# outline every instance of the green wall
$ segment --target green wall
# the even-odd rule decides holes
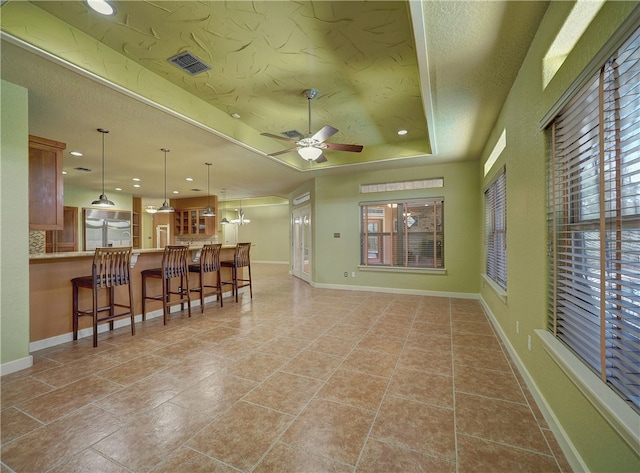
[[[12,363],[13,367],[25,368],[32,365],[29,353],[29,292],[28,229],[28,95],[26,89],[5,81],[0,81],[0,100],[1,104],[0,131],[0,216],[0,259],[2,263],[0,267],[0,366]]]
[[[500,299],[487,284],[481,290],[481,296],[544,399],[588,469],[595,472],[623,472],[640,471],[640,459],[619,436],[547,354],[533,330],[546,328],[548,267],[547,261],[546,210],[546,137],[540,126],[541,120],[589,63],[637,3],[607,2],[546,89],[542,88],[542,59],[573,6],[571,2],[552,2],[534,40],[485,149],[482,162],[486,160],[502,130],[507,129],[507,147],[482,184],[478,199],[483,200],[482,190],[501,166],[506,165],[507,179],[507,221],[508,281],[506,301]],[[484,252],[482,238],[478,232],[478,239],[484,263]],[[527,346],[527,337],[532,339],[531,352]],[[520,323],[520,331],[516,334],[516,322]]]
[[[477,196],[479,187],[478,161],[469,161],[460,163],[426,166],[316,178],[315,182],[313,215],[314,219],[314,262],[313,279],[315,283],[344,285],[459,294],[477,294],[479,290],[479,279],[475,276],[479,273],[480,253],[479,247],[470,235],[480,235],[480,208]],[[444,196],[445,260],[446,274],[425,274],[364,271],[357,269],[360,262],[360,202],[436,196]],[[419,192],[409,191],[360,194],[359,189],[360,184],[402,181],[444,177],[444,188],[424,189]],[[350,275],[354,271],[357,277],[344,277],[345,270]],[[334,233],[340,233],[340,238],[334,238]]]
[[[288,263],[290,259],[289,228],[289,207],[286,202],[284,205],[244,206],[245,217],[250,219],[250,224],[238,226],[238,242],[252,241],[251,260],[255,262]]]

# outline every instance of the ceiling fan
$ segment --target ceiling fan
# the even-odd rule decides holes
[[[355,145],[324,142],[340,130],[327,125],[312,135],[311,126],[311,100],[317,97],[318,93],[316,88],[303,90],[303,95],[308,99],[309,121],[309,131],[306,136],[295,130],[288,131],[281,133],[286,136],[281,136],[269,133],[261,133],[261,135],[295,143],[295,147],[268,154],[272,157],[294,151],[297,151],[300,156],[307,161],[319,163],[327,161],[323,153],[324,149],[340,151],[361,152],[364,146],[360,145]]]

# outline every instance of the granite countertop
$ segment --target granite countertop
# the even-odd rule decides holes
[[[68,258],[72,258],[93,257],[95,251],[80,251],[76,252],[45,253],[29,254],[29,260],[50,260]],[[164,248],[147,248],[143,249],[134,249],[132,254],[137,255],[149,253],[160,253],[164,251]],[[201,249],[203,245],[190,245],[188,249],[195,251]],[[235,248],[235,245],[224,245],[222,249],[229,248]]]

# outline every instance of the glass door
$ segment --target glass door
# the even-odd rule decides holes
[[[311,261],[311,234],[311,206],[304,206],[306,207],[294,210],[292,214],[292,274],[297,277],[310,283]]]

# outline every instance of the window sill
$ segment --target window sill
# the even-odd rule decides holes
[[[538,329],[534,331],[540,339],[545,350],[602,416],[636,453],[640,455],[640,437],[638,437],[638,413],[610,388],[576,356],[547,330]]]
[[[360,271],[383,272],[405,273],[420,274],[444,275],[448,274],[446,268],[419,268],[407,267],[385,266],[367,266],[359,265],[358,268]]]
[[[502,302],[505,304],[507,303],[507,292],[488,276],[485,273],[481,274],[483,281],[489,285],[489,286]]]

